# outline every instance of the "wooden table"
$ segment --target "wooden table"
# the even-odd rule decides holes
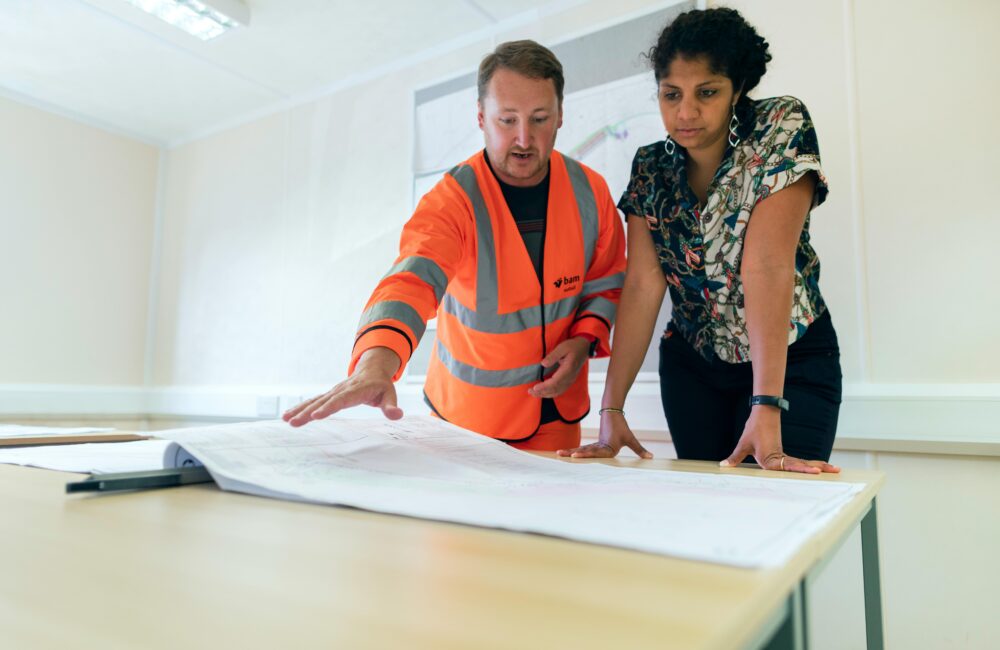
[[[0,557],[4,558],[0,590],[0,646],[11,649],[60,647],[111,648],[675,648],[694,649],[806,647],[804,600],[809,579],[861,523],[869,648],[881,648],[882,638],[874,498],[884,478],[879,472],[849,471],[817,479],[865,483],[865,489],[779,570],[746,570],[524,534],[224,493],[211,484],[139,492],[67,497],[63,486],[78,475],[0,465]],[[654,469],[719,472],[713,463],[622,459],[611,463]],[[725,471],[762,476],[759,470],[735,469]],[[818,480],[767,472],[791,480]]]

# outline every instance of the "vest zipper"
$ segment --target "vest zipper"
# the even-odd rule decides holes
[[[545,308],[545,287],[546,285],[544,267],[545,251],[545,242],[547,234],[547,214],[542,233],[542,237],[540,255],[540,272],[539,276],[540,292],[541,328],[541,332],[542,354],[543,358],[547,353]],[[544,380],[544,369],[539,363],[539,381]]]

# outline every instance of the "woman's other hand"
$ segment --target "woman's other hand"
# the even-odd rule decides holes
[[[641,458],[648,459],[653,458],[653,454],[644,448],[635,436],[628,425],[623,413],[615,411],[606,411],[601,414],[600,434],[598,442],[571,449],[564,449],[556,451],[558,456],[567,456],[575,458],[614,458],[623,447],[628,447]]]
[[[760,467],[767,470],[797,472],[810,474],[831,473],[838,473],[840,468],[823,461],[804,460],[784,454],[781,441],[780,411],[772,406],[760,405],[753,407],[742,434],[733,453],[719,464],[723,467],[736,467],[748,456],[752,456]]]

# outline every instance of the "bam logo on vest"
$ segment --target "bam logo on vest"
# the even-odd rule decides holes
[[[571,289],[574,284],[580,281],[580,275],[575,275],[573,276],[565,276],[561,278],[556,279],[553,283],[556,288],[562,287],[567,291]]]

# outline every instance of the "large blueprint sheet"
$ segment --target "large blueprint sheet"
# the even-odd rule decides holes
[[[543,534],[673,556],[746,567],[779,566],[863,487],[858,484],[622,468],[592,463],[574,463],[536,456],[430,417],[408,417],[398,421],[330,418],[295,430],[279,420],[160,432],[156,435],[176,441],[205,464],[222,489],[283,499],[350,506],[381,512]]]

